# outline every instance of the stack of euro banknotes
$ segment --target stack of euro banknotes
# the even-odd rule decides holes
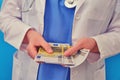
[[[37,62],[42,62],[54,64],[60,64],[65,65],[69,67],[69,66],[73,66],[78,65],[78,62],[80,64],[84,62],[84,61],[87,57],[89,53],[89,50],[87,49],[82,49],[78,51],[78,52],[73,55],[69,56],[68,57],[64,56],[64,52],[71,47],[69,44],[54,43],[48,43],[50,44],[52,49],[53,49],[53,53],[48,53],[41,47],[39,48],[38,53],[35,58],[34,60]]]

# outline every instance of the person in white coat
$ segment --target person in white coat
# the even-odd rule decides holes
[[[120,22],[120,0],[78,0],[76,5],[73,22],[72,31],[72,44],[73,46],[64,53],[66,57],[73,54],[77,51],[84,48],[90,49],[90,52],[87,58],[82,64],[72,68],[70,68],[71,73],[70,74],[70,80],[104,80],[106,79],[105,74],[105,66],[104,59],[108,57],[116,54],[120,52]],[[53,52],[50,46],[46,40],[42,37],[42,35],[44,31],[44,20],[46,1],[48,0],[4,0],[4,1],[0,14],[0,29],[4,32],[5,40],[16,48],[18,49],[18,50],[14,56],[13,75],[13,76],[12,80],[35,80],[37,79],[38,63],[34,62],[35,61],[31,58],[34,58],[37,53],[36,46],[41,46],[49,53]]]

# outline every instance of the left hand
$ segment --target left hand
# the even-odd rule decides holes
[[[96,39],[90,38],[81,38],[83,39],[79,39],[77,43],[69,49],[65,51],[64,55],[67,56],[69,56],[75,54],[78,50],[85,49],[89,49],[91,51],[89,52],[98,53],[99,52],[97,44],[95,40]]]

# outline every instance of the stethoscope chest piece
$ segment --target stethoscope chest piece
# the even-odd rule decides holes
[[[64,3],[67,8],[74,8],[77,4],[78,0],[65,0],[65,2]]]

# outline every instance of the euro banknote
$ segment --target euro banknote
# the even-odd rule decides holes
[[[75,58],[76,60],[80,54],[81,59],[82,57],[83,59],[85,55],[88,54],[88,50],[84,50],[86,49],[83,50],[83,49],[77,52],[77,53],[73,55],[68,57],[64,56],[64,52],[71,47],[69,44],[54,43],[50,43],[51,47],[53,51],[53,53],[48,53],[41,47],[39,48],[38,53],[35,58],[35,61],[38,62],[42,62],[54,64],[62,64],[68,66],[73,66],[76,64],[75,60],[76,62]]]

